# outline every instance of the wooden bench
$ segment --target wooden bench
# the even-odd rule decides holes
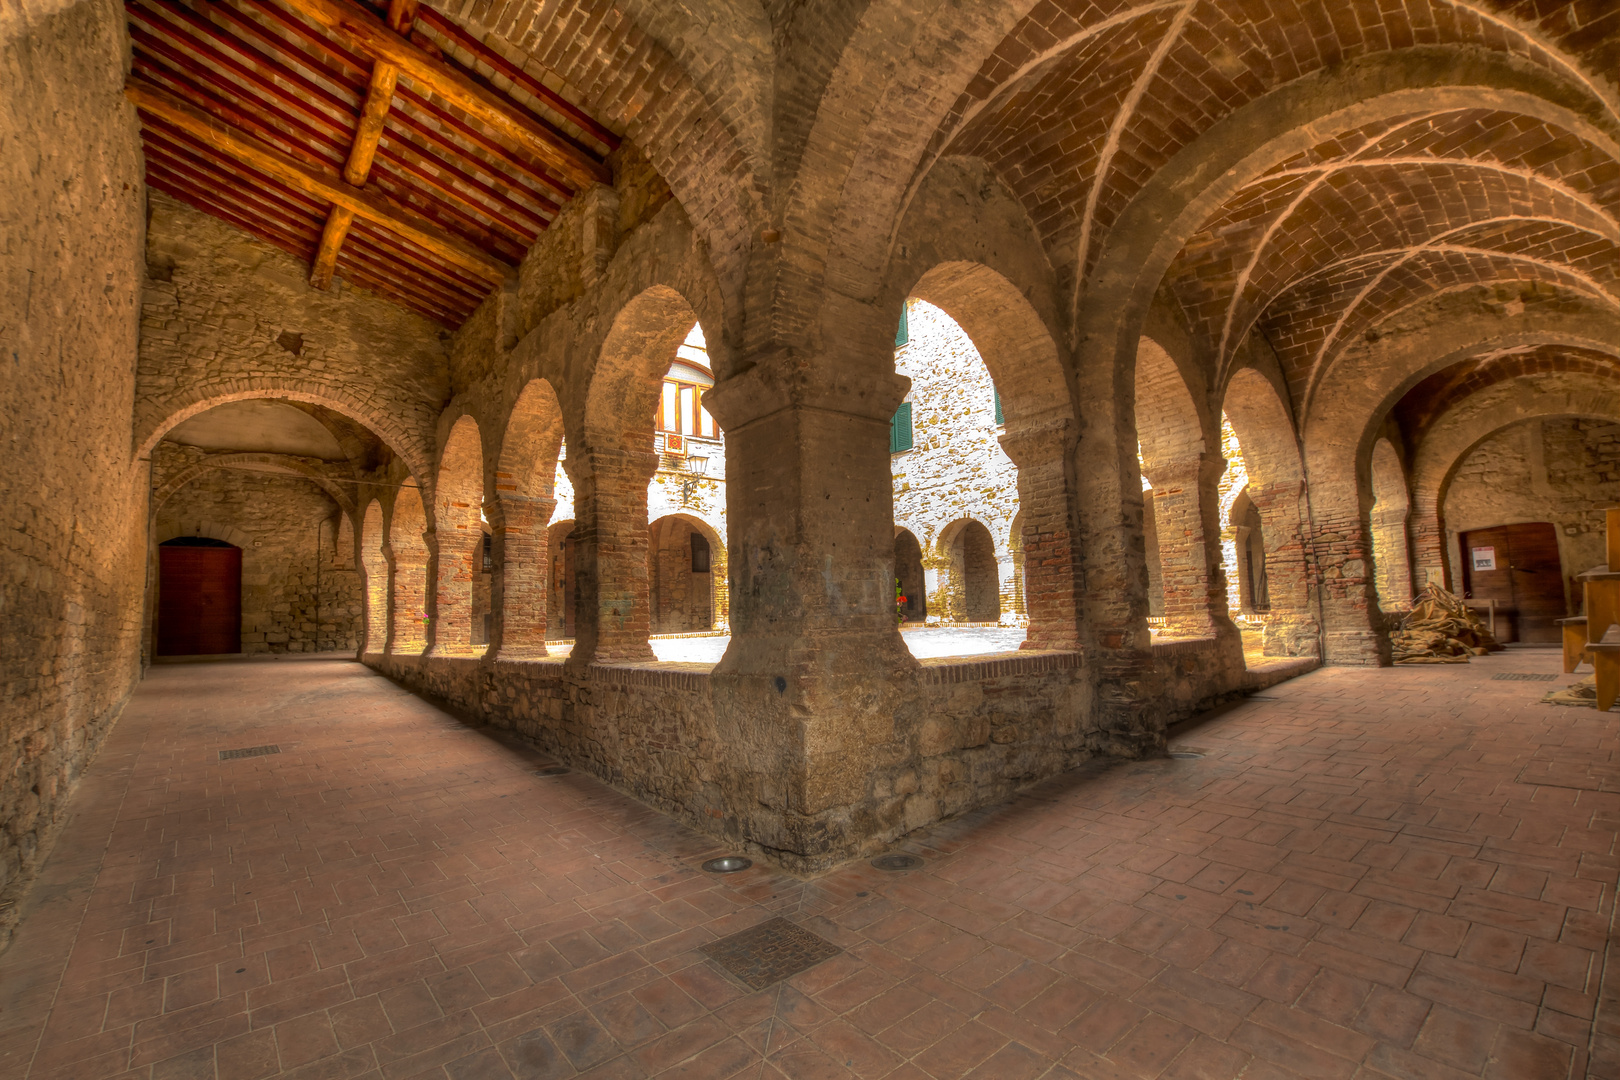
[[[1607,712],[1620,694],[1620,626],[1611,625],[1601,641],[1587,643],[1587,650],[1591,654],[1595,675],[1597,706],[1598,711]]]

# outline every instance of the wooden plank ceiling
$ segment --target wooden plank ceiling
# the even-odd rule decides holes
[[[619,145],[617,137],[537,77],[487,46],[446,17],[411,0],[393,0],[385,12],[346,0],[125,0],[134,53],[127,93],[140,110],[149,185],[309,261],[312,284],[325,289],[335,275],[455,328],[507,277],[568,198],[595,182],[612,182],[603,158]]]

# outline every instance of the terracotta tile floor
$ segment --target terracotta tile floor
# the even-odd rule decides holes
[[[1282,1078],[1616,1077],[1615,1011],[1600,997],[1614,898],[1620,795],[1615,716],[1533,703],[1548,683],[1490,681],[1494,671],[1556,671],[1556,653],[1526,650],[1456,667],[1320,671],[1283,685],[1176,738],[1207,756],[1086,770],[906,842],[925,868],[888,875],[861,862],[806,884],[760,868],[723,878],[696,869],[714,845],[586,777],[537,778],[536,757],[474,732],[353,663],[216,664],[157,668],[141,688],[75,797],[72,820],[0,961],[0,1074],[7,1078],[503,1077]],[[842,946],[844,953],[765,992],[747,992],[697,951],[704,942],[780,914]],[[270,743],[281,754],[221,762],[217,750]]]

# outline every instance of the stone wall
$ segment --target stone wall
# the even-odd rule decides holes
[[[1604,562],[1604,508],[1620,504],[1620,425],[1599,420],[1564,418],[1530,421],[1497,431],[1477,446],[1460,464],[1443,502],[1448,552],[1454,582],[1461,584],[1459,534],[1476,529],[1523,522],[1550,522],[1555,526],[1567,589],[1572,576]],[[1567,599],[1579,606],[1579,590],[1575,587]]]
[[[236,542],[242,547],[242,652],[246,654],[354,650],[359,647],[365,613],[360,575],[336,549],[334,531],[342,511],[329,496],[309,480],[277,474],[211,469],[184,485],[157,512],[156,540],[177,536],[210,535]],[[317,536],[321,555],[318,573],[316,558]]]
[[[911,705],[894,718],[893,728],[870,734],[871,769],[862,794],[825,823],[811,856],[775,849],[769,840],[784,830],[779,811],[762,800],[756,774],[741,769],[714,705],[714,681],[701,665],[661,664],[606,666],[547,660],[510,662],[460,658],[366,654],[364,661],[409,689],[441,702],[462,715],[517,733],[537,746],[712,835],[779,858],[794,870],[817,870],[882,847],[913,829],[1007,798],[1025,784],[1081,764],[1100,754],[1135,754],[1092,721],[1090,680],[1077,653],[1026,653],[977,661],[926,660],[916,672]]]
[[[429,484],[436,420],[450,396],[445,330],[383,298],[337,280],[327,292],[308,285],[308,267],[291,255],[155,191],[150,193],[151,215],[141,329],[139,382],[135,424],[136,446],[148,446],[179,420],[221,402],[254,396],[283,397],[323,404],[367,426]]]
[[[126,49],[122,6],[107,0],[26,0],[0,8],[0,290],[0,517],[0,872],[0,895],[14,894],[29,878],[72,789],[138,679],[146,469],[131,458],[129,428],[134,395],[138,288],[142,238],[142,177],[133,110],[121,99]],[[0,910],[0,947],[10,932]]]

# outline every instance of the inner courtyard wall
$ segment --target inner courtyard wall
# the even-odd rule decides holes
[[[1620,424],[1601,419],[1559,418],[1527,421],[1492,433],[1463,459],[1444,498],[1444,519],[1452,581],[1462,588],[1460,533],[1499,525],[1547,521],[1555,527],[1570,611],[1580,608],[1580,588],[1571,578],[1604,562],[1605,508],[1620,504]]]
[[[0,881],[0,900],[13,896],[32,874],[74,787],[139,678],[146,507],[146,468],[131,457],[129,424],[134,402],[144,181],[134,113],[121,97],[128,52],[122,5],[105,0],[32,0],[0,10],[0,302],[0,518]],[[0,903],[0,948],[9,936],[11,907]]]
[[[1001,623],[1018,626],[1023,620],[1022,595],[1015,578],[1017,568],[1011,531],[1018,512],[1017,469],[998,441],[1006,426],[996,421],[996,389],[984,361],[966,333],[944,310],[923,300],[913,299],[906,301],[908,341],[896,351],[895,370],[912,381],[905,400],[911,403],[912,448],[891,455],[895,524],[912,532],[923,549],[928,624],[953,621],[950,613],[966,610],[962,586],[951,581],[949,552],[941,548],[941,538],[948,525],[966,518],[987,527],[994,545]],[[959,595],[955,604],[946,601],[949,591]]]
[[[210,469],[181,487],[158,511],[155,539],[209,534],[209,529],[235,530],[248,540],[242,545],[241,650],[246,655],[358,650],[363,629],[364,603],[360,575],[337,550],[334,533],[342,508],[310,480],[271,473]]]

